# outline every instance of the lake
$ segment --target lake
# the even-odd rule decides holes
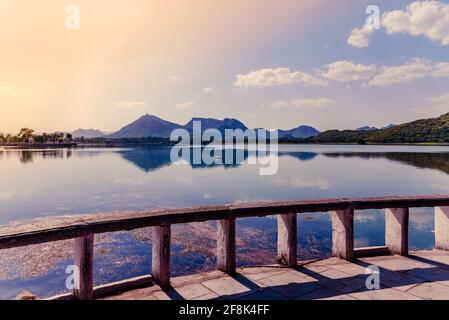
[[[0,224],[7,224],[15,221],[47,217],[113,211],[130,211],[169,207],[182,207],[211,204],[220,204],[261,200],[308,199],[343,197],[367,197],[395,195],[440,194],[449,192],[449,146],[383,146],[283,145],[279,147],[278,172],[271,176],[260,176],[258,165],[248,164],[246,160],[256,156],[250,152],[245,153],[245,162],[222,165],[192,164],[187,160],[174,165],[170,160],[170,147],[52,149],[42,150],[23,150],[0,148]],[[24,289],[43,296],[65,291],[66,269],[71,263],[72,241],[63,241],[49,245],[3,250],[0,262],[0,298],[11,298]],[[95,283],[98,284],[151,273],[151,246],[148,229],[131,232],[122,232],[98,236],[95,248]],[[214,268],[215,222],[175,226],[173,232],[172,275],[180,275]],[[239,265],[255,265],[274,262],[276,254],[276,217],[237,220],[237,259]],[[298,215],[299,259],[321,258],[329,255],[331,246],[331,224],[328,213]],[[355,218],[355,243],[357,247],[384,244],[384,216],[382,210],[356,211]],[[434,245],[433,222],[433,209],[411,209],[410,216],[410,249],[430,249]]]

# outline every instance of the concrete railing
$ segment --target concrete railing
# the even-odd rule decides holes
[[[297,265],[297,214],[317,212],[331,212],[332,222],[332,256],[347,260],[351,260],[358,256],[367,255],[397,254],[408,255],[408,230],[409,208],[424,207],[435,207],[435,243],[437,249],[449,250],[449,195],[430,196],[387,197],[349,199],[345,198],[304,201],[285,201],[200,207],[183,209],[169,209],[130,213],[105,213],[71,218],[49,219],[45,222],[16,225],[0,228],[0,249],[4,249],[69,239],[75,239],[74,260],[79,272],[79,280],[73,293],[62,295],[54,298],[88,300],[156,283],[163,287],[170,286],[170,259],[171,225],[183,223],[217,220],[217,269],[230,274],[236,273],[236,218],[278,215],[278,262],[283,265],[293,267]],[[94,235],[109,232],[138,229],[153,226],[152,243],[152,275],[132,279],[93,288],[93,259]],[[385,247],[354,248],[354,211],[367,209],[385,209]]]

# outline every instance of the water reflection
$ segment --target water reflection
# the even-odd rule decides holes
[[[36,159],[68,159],[75,155],[77,158],[88,157],[95,157],[105,153],[115,153],[133,165],[146,172],[156,171],[162,168],[173,164],[170,157],[171,147],[159,146],[152,146],[150,147],[124,148],[120,149],[115,148],[93,149],[62,149],[22,150],[6,149],[0,150],[0,161],[10,159],[17,159],[23,164],[27,164],[31,163]],[[278,157],[290,157],[302,161],[309,161],[313,160],[320,155],[331,158],[344,158],[346,159],[357,158],[369,160],[376,159],[384,159],[412,166],[417,168],[421,168],[437,170],[449,174],[449,152],[358,152],[342,151],[344,152],[331,152],[285,151],[279,150]],[[247,162],[249,157],[263,157],[271,154],[262,154],[246,149],[218,149],[214,150],[214,156],[217,161],[211,164],[205,162],[203,158],[199,158],[200,163],[194,162],[194,147],[181,147],[179,153],[184,163],[190,165],[192,169],[212,167],[218,167],[235,168]],[[207,147],[201,147],[201,153],[207,151]],[[232,151],[232,158],[225,154]]]
[[[331,158],[357,158],[369,160],[372,159],[384,159],[412,166],[418,168],[434,169],[449,174],[449,153],[397,152],[326,152],[319,153],[317,152],[310,152],[278,151],[278,157],[290,157],[300,161],[309,161],[313,160],[320,155]],[[140,148],[117,151],[123,158],[139,168],[147,172],[157,170],[161,168],[172,164],[169,147],[153,147],[149,148]],[[220,166],[228,168],[237,167],[248,161],[248,157],[260,157],[261,155],[256,152],[245,149],[232,150],[233,154],[230,164],[228,158],[224,161],[227,150],[216,150],[216,157],[220,160],[210,164],[206,163],[202,157],[199,164],[195,164],[193,157],[193,147],[191,151],[182,153],[184,162],[190,165],[193,169]],[[206,148],[201,148],[202,153]]]
[[[381,153],[343,152],[345,153],[324,153],[324,155],[328,157],[339,158],[352,158],[373,159],[377,159],[381,158],[391,160],[389,161],[397,162],[408,165],[418,168],[431,169],[438,170],[444,173],[449,174],[449,153],[407,153],[403,152]]]
[[[32,163],[36,158],[49,159],[58,159],[71,158],[73,151],[70,149],[48,149],[36,150],[28,149],[24,150],[16,149],[18,150],[12,149],[8,149],[6,150],[0,150],[0,161],[4,159],[8,159],[12,157],[17,157],[19,161],[23,164]]]

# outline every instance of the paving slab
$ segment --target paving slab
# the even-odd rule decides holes
[[[297,300],[356,300],[356,298],[349,296],[351,295],[343,294],[333,289],[321,286],[318,289],[308,293],[299,296],[294,299]]]
[[[240,298],[239,300],[256,300],[254,301],[261,300],[285,300],[289,298],[276,291],[271,289],[263,289],[263,290],[246,295]]]
[[[449,291],[447,286],[442,285],[438,283],[423,283],[418,285],[407,291],[407,293],[409,293],[421,298],[429,300],[449,300]]]
[[[397,256],[387,256],[383,257],[374,257],[359,259],[367,264],[374,265],[392,271],[406,271],[414,269],[423,268],[430,268],[434,267],[430,264],[413,259],[405,257]]]
[[[172,278],[172,288],[163,290],[157,285],[145,288],[129,291],[106,298],[117,300],[152,300],[156,299],[167,300],[184,300],[232,299],[255,300],[282,300],[286,299],[313,300],[403,300],[430,299],[449,300],[449,252],[433,250],[412,252],[409,257],[395,256],[387,256],[363,258],[350,262],[335,258],[304,262],[298,262],[299,266],[295,269],[282,267],[278,265],[244,268],[239,268],[237,275],[231,276],[219,271],[200,273],[192,275]],[[369,274],[365,274],[366,266],[373,265],[379,267],[381,290],[369,290],[366,286],[366,280]]]
[[[366,279],[359,276],[352,276],[346,273],[334,269],[330,269],[330,270],[320,273],[317,278],[321,285],[325,286],[345,294],[355,291],[361,288],[365,287]]]
[[[421,300],[423,299],[408,293],[402,291],[390,288],[383,288],[376,290],[368,290],[350,293],[350,296],[360,300]]]
[[[242,296],[242,294],[246,294],[251,293],[252,290],[247,287],[232,277],[226,276],[221,278],[210,280],[203,282],[201,284],[210,290],[220,296],[227,296],[231,299],[234,295],[236,298]]]

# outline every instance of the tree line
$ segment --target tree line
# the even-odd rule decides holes
[[[0,134],[0,143],[59,143],[70,142],[74,139],[70,133],[58,132],[48,133],[36,134],[34,130],[29,128],[22,128],[17,135],[5,134]]]

